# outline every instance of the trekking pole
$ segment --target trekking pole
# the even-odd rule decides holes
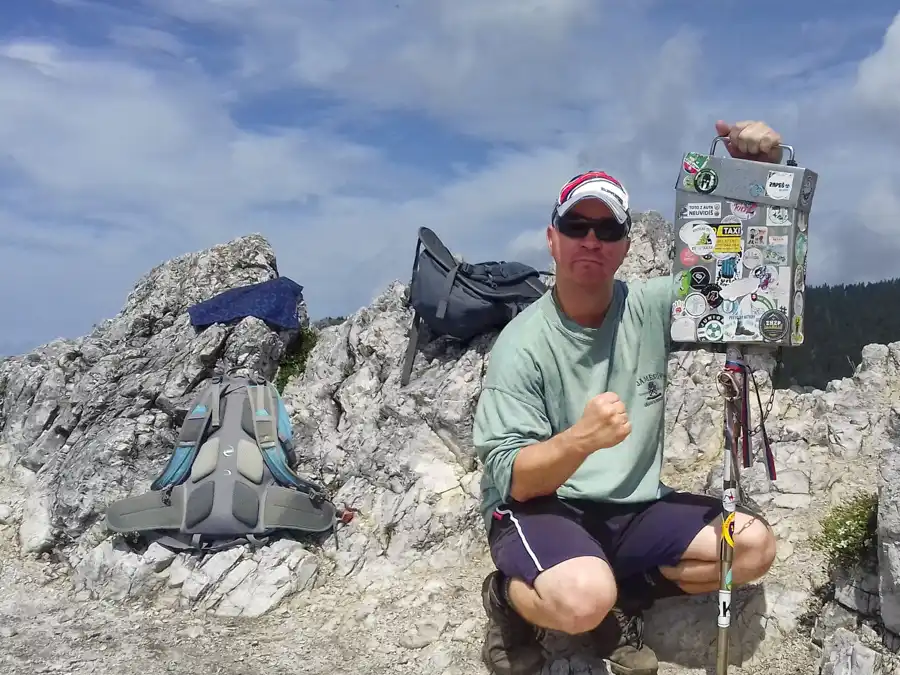
[[[806,286],[807,230],[818,174],[797,164],[792,146],[780,144],[786,159],[777,163],[714,155],[718,143],[728,146],[729,138],[716,135],[708,152],[686,152],[682,158],[675,187],[675,249],[672,267],[674,290],[670,336],[673,343],[717,344],[726,346],[726,362],[716,381],[725,400],[722,517],[719,563],[717,675],[727,675],[731,621],[735,513],[741,499],[738,460],[740,442],[743,468],[751,467],[749,384],[752,380],[760,410],[761,445],[770,482],[776,478],[774,457],[764,425],[768,410],[763,411],[756,380],[744,361],[743,348],[752,345],[778,349],[803,345]]]
[[[735,513],[740,497],[738,460],[738,442],[744,422],[744,391],[743,356],[740,346],[728,344],[726,348],[726,362],[717,382],[722,385],[722,393],[725,400],[724,431],[722,514],[723,518],[720,545],[720,582],[718,596],[718,616],[717,675],[726,675],[728,667],[729,630],[731,623],[732,568],[734,553],[734,523]]]

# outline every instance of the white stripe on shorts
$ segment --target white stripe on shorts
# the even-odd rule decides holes
[[[526,538],[519,521],[515,516],[512,511],[506,510],[496,509],[496,513],[508,516],[515,527],[526,551],[534,564],[538,572],[543,572],[544,568],[541,564],[531,546]]]

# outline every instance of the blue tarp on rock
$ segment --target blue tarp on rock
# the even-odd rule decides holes
[[[283,329],[292,330],[299,330],[298,302],[302,294],[303,287],[287,277],[279,277],[268,281],[231,289],[188,308],[191,323],[196,327],[204,327],[217,323],[225,323],[251,316],[258,318]]]

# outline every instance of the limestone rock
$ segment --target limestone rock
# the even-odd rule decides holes
[[[882,455],[879,477],[878,544],[880,607],[881,616],[886,626],[895,633],[900,633],[900,406],[894,403],[885,416],[889,419],[888,428],[892,441],[891,445]],[[890,360],[895,377],[900,354],[892,348]]]
[[[819,646],[823,646],[826,639],[830,639],[833,634],[840,628],[852,631],[857,627],[858,621],[857,615],[843,606],[835,602],[829,602],[822,610],[817,619],[812,634],[813,642]]]
[[[823,653],[821,668],[821,675],[887,675],[889,671],[883,669],[883,661],[880,654],[866,645],[854,634],[843,628],[838,628],[826,643]]]
[[[879,578],[878,570],[857,568],[852,570],[837,570],[835,577],[835,600],[843,606],[864,617],[874,617],[880,615]]]
[[[658,213],[650,212],[642,214],[635,214],[631,235],[632,243],[627,257],[615,276],[626,281],[670,274],[672,258],[674,254],[675,239],[671,225]]]

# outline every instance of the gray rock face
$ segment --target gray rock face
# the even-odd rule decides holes
[[[396,282],[371,305],[343,324],[322,331],[304,375],[288,385],[282,393],[303,451],[299,457],[324,483],[339,486],[334,501],[358,509],[366,526],[351,525],[344,536],[344,551],[337,554],[338,573],[358,573],[372,580],[418,559],[422,551],[441,545],[452,551],[453,540],[470,541],[476,535],[478,480],[471,445],[471,423],[490,339],[484,338],[465,349],[429,347],[420,355],[408,388],[399,388],[399,376],[409,320],[403,303],[405,288]]]
[[[627,257],[616,276],[624,281],[666,275],[670,273],[675,242],[672,227],[660,214],[652,212],[635,216],[631,235],[632,243]]]
[[[894,671],[885,670],[882,656],[878,652],[864,644],[854,633],[842,628],[838,628],[826,643],[821,666],[821,675],[885,675]]]
[[[857,569],[853,570],[838,570],[835,576],[835,601],[863,617],[876,617],[881,613],[880,606],[879,586],[880,580],[877,569]]]
[[[0,468],[17,474],[19,481],[29,485],[19,536],[24,552],[41,552],[62,541],[76,541],[97,520],[106,504],[148,484],[170,453],[175,425],[197,385],[210,374],[216,361],[273,377],[291,335],[275,333],[260,319],[249,318],[232,327],[217,325],[198,333],[191,327],[186,308],[232,287],[269,280],[276,276],[274,254],[264,238],[251,236],[161,265],[140,280],[127,299],[123,310],[82,339],[55,341],[32,353],[0,361]],[[304,306],[299,309],[303,321],[308,322]]]
[[[288,382],[283,395],[295,429],[301,470],[331,489],[335,503],[357,509],[356,518],[318,548],[286,540],[255,551],[239,548],[196,559],[155,545],[137,552],[105,531],[101,514],[110,501],[145,491],[170,454],[178,423],[193,392],[218,362],[273,378],[285,348],[296,336],[276,333],[256,318],[195,332],[184,313],[189,305],[232,287],[275,277],[275,256],[263,238],[251,236],[161,265],[141,280],[118,315],[81,340],[54,342],[32,353],[0,362],[0,505],[0,557],[14,548],[25,567],[42,553],[55,598],[0,571],[0,621],[27,606],[43,617],[67,610],[54,600],[68,591],[67,602],[113,620],[125,605],[152,635],[152,621],[166,612],[171,632],[203,645],[211,673],[217,650],[236,648],[263,671],[292,672],[299,651],[315,673],[484,673],[478,659],[484,621],[479,584],[491,566],[478,509],[480,471],[472,450],[471,423],[494,335],[485,335],[465,347],[440,339],[421,346],[408,387],[398,385],[411,314],[404,305],[406,286],[396,282],[345,322],[320,330],[304,373]],[[772,401],[766,425],[776,456],[779,480],[769,484],[755,436],[756,461],[742,476],[745,497],[770,521],[780,541],[776,563],[762,583],[737,589],[733,610],[732,673],[887,673],[893,662],[875,637],[857,632],[860,621],[900,627],[899,497],[895,497],[899,344],[867,346],[855,377],[831,383],[826,391],[771,390],[771,354],[757,350],[749,355],[764,405]],[[701,351],[672,354],[667,379],[667,483],[683,489],[720,494],[723,401],[714,384],[725,356]],[[878,571],[836,577],[835,601],[819,612],[816,593],[830,575],[809,542],[827,508],[846,495],[878,488],[881,493]],[[703,673],[714,662],[716,630],[714,596],[663,601],[647,614],[645,638],[662,659],[661,673]],[[625,279],[668,272],[672,229],[657,215],[639,217]],[[606,673],[587,645],[552,635],[546,673]],[[16,623],[12,651],[26,655],[43,623]],[[261,622],[229,633],[231,642],[215,643],[218,629],[239,616]],[[754,401],[751,424],[760,422]],[[101,657],[91,663],[117,666]],[[264,629],[269,641],[255,644]]]
[[[889,415],[889,430],[893,443],[889,451],[883,452],[878,485],[880,492],[878,518],[878,560],[881,573],[879,587],[881,616],[886,626],[895,633],[900,634],[900,409],[895,399],[891,403]],[[891,374],[896,379],[898,367],[898,353],[892,350],[887,360],[891,365]]]

